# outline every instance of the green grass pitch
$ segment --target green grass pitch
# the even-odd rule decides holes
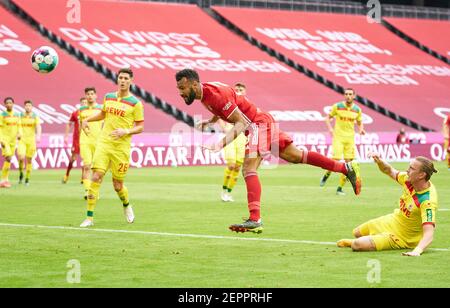
[[[348,249],[338,249],[332,243],[342,238],[349,238],[354,227],[370,219],[393,212],[401,192],[400,186],[379,172],[374,164],[362,164],[363,190],[359,197],[354,196],[348,183],[345,188],[346,196],[334,195],[339,176],[333,175],[323,189],[319,187],[322,170],[308,166],[282,166],[276,169],[260,171],[263,186],[262,213],[265,229],[263,234],[233,234],[227,228],[229,224],[237,223],[247,216],[246,196],[244,182],[240,178],[234,193],[235,203],[221,203],[220,197],[223,167],[131,169],[126,181],[136,216],[135,224],[129,225],[125,222],[120,202],[112,188],[110,175],[105,178],[96,212],[95,228],[86,231],[77,229],[86,214],[79,169],[74,171],[68,184],[61,185],[62,170],[34,171],[30,187],[14,185],[11,189],[0,191],[0,287],[232,287],[450,287],[450,211],[444,211],[450,208],[450,172],[443,163],[438,163],[439,173],[432,178],[437,188],[441,209],[437,214],[437,228],[432,248],[418,258],[402,257],[400,251],[355,253]],[[67,277],[71,270],[67,265],[70,259],[80,263],[80,284],[67,283]],[[394,164],[398,169],[406,169],[407,164]],[[16,182],[17,172],[13,171],[10,178]],[[270,241],[238,239],[275,239]],[[65,228],[43,228],[36,225]],[[374,277],[375,263],[378,270]]]

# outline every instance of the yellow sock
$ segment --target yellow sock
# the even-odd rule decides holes
[[[345,247],[351,247],[352,245],[353,240],[349,239],[342,239],[337,242],[337,246],[342,248]]]
[[[89,187],[88,193],[87,206],[87,216],[89,219],[93,219],[94,213],[94,212],[98,198],[100,187],[101,184],[96,182],[92,182]]]
[[[9,172],[11,164],[10,162],[5,161],[3,165],[2,172],[2,178],[1,176],[2,181],[8,181]]]
[[[236,184],[239,177],[239,175],[240,171],[233,170],[231,173],[230,182],[229,180],[228,187],[228,192],[231,192],[234,187]]]
[[[84,179],[83,182],[83,184],[85,191],[89,191],[90,186],[91,184],[91,180],[89,179]]]
[[[340,175],[339,183],[339,187],[341,187],[342,188],[345,184],[347,181],[347,177],[343,174]]]
[[[23,165],[24,165],[22,160],[19,160],[19,172],[23,172]]]
[[[32,169],[32,165],[30,162],[28,165],[27,163],[26,170],[26,179],[29,179],[31,174]]]
[[[117,194],[122,202],[124,206],[128,206],[129,204],[129,195],[127,187],[123,186],[122,190],[120,190]]]
[[[228,187],[231,177],[232,170],[231,170],[227,167],[226,166],[224,173],[223,189],[225,190],[229,188]]]

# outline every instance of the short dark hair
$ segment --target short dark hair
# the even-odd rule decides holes
[[[195,70],[191,69],[184,69],[182,70],[177,72],[175,76],[177,82],[178,82],[183,78],[185,78],[190,81],[195,81],[199,82],[200,81],[198,73]]]
[[[133,78],[133,70],[132,72],[131,68],[123,68],[119,70],[117,74],[118,77],[121,73],[124,73],[129,74],[130,78]]]
[[[11,97],[8,97],[4,98],[4,103],[5,103],[9,100],[10,100],[14,103],[15,103],[14,99]]]
[[[90,91],[94,91],[92,92],[96,93],[96,91],[95,87],[86,87],[84,91],[85,95],[86,94]]]
[[[244,83],[240,82],[237,83],[233,86],[238,87],[242,87],[246,89],[246,85]]]
[[[24,103],[24,105],[31,104],[29,105],[33,105],[33,102],[30,100],[25,100]]]
[[[352,88],[345,88],[344,93],[347,91],[351,91],[355,94],[356,93],[354,89]]]

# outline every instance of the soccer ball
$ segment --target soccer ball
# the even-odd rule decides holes
[[[46,46],[42,46],[34,51],[31,58],[32,66],[34,70],[40,73],[44,74],[49,73],[55,69],[58,65],[59,59],[57,52],[53,48]]]

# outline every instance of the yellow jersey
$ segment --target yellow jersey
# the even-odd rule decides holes
[[[11,144],[15,143],[19,132],[22,133],[22,130],[20,124],[20,113],[12,111],[11,112],[5,111],[0,113],[0,140],[6,143]]]
[[[395,230],[400,237],[411,247],[413,247],[419,243],[423,235],[423,224],[431,224],[435,227],[436,219],[436,211],[438,207],[438,198],[436,190],[433,184],[430,181],[430,187],[422,191],[415,191],[410,181],[406,172],[399,172],[397,175],[397,182],[403,187],[403,193],[399,200],[399,208],[394,211],[392,218],[396,222],[397,230]]]
[[[336,121],[334,129],[334,137],[354,137],[355,134],[354,127],[355,122],[361,123],[362,119],[362,112],[360,107],[353,103],[350,107],[344,102],[341,102],[334,104],[328,117],[335,117]]]
[[[89,122],[89,129],[87,135],[82,129],[80,132],[80,145],[87,144],[91,145],[96,144],[102,130],[103,121],[98,121],[94,122]],[[80,123],[86,119],[102,111],[102,106],[97,104],[93,104],[92,106],[87,105],[79,107],[79,117]]]
[[[21,120],[22,134],[22,141],[26,143],[34,143],[36,139],[36,127],[40,124],[40,120],[39,116],[35,113],[28,114],[24,112],[20,114],[21,117],[20,122]]]
[[[102,110],[106,113],[103,127],[100,138],[100,142],[105,143],[113,144],[116,146],[122,146],[128,149],[131,145],[131,135],[126,135],[119,139],[115,139],[109,135],[116,129],[132,129],[135,122],[140,122],[144,121],[144,108],[142,102],[132,95],[125,97],[119,97],[117,93],[110,93],[105,96]]]

